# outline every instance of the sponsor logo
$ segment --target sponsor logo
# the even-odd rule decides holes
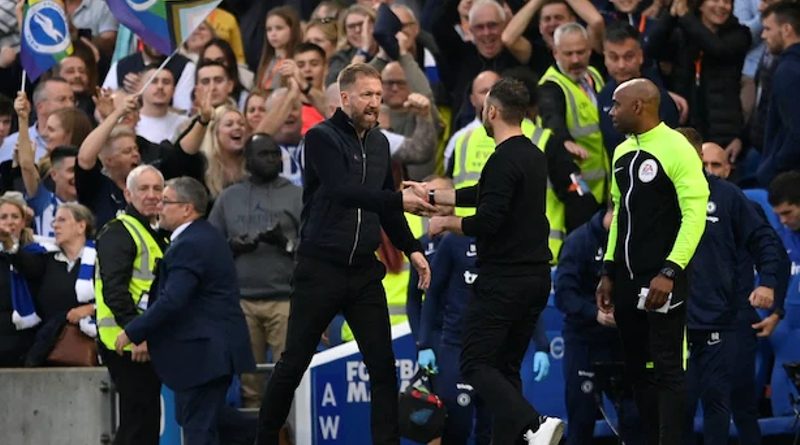
[[[648,159],[643,162],[640,166],[638,172],[638,177],[640,181],[644,183],[648,183],[654,180],[658,173],[658,166],[656,162],[652,159]]]

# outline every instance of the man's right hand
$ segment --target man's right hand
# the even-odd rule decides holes
[[[429,373],[434,374],[438,373],[438,368],[436,363],[436,359],[434,351],[430,348],[419,351],[418,356],[418,364],[420,368],[426,369]]]
[[[30,114],[31,107],[26,95],[25,91],[19,91],[13,103],[14,109],[19,119],[27,122],[29,118]]]
[[[132,351],[132,361],[137,362],[146,362],[150,361],[150,358],[148,350],[147,342],[145,341],[138,345],[134,345]]]
[[[587,149],[576,143],[572,141],[565,141],[564,144],[565,149],[573,156],[581,160],[585,160],[589,158],[589,153]]]
[[[596,301],[598,309],[602,312],[612,312],[614,307],[612,301],[613,281],[606,275],[602,275],[596,291]]]
[[[599,310],[597,312],[596,321],[601,325],[607,327],[612,327],[610,328],[616,327],[616,322],[614,316],[613,307],[612,310],[607,311]]]
[[[129,94],[135,94],[139,92],[141,78],[138,73],[129,73],[124,76],[123,82],[123,90]]]
[[[426,195],[424,198],[419,196],[417,187],[407,187],[402,190],[402,195],[403,209],[407,212],[424,216],[435,214],[437,212],[437,208],[429,203]]]

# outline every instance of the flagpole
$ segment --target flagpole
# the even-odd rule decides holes
[[[23,69],[22,72],[22,80],[21,84],[20,91],[25,91],[25,87],[26,83],[27,73],[25,69]]]
[[[152,82],[157,74],[162,71],[168,62],[178,53],[180,46],[178,46],[160,65],[155,72],[152,73],[146,82],[140,90],[135,94],[141,95],[144,91]],[[177,78],[176,81],[177,84]]]

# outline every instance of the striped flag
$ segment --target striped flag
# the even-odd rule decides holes
[[[128,27],[146,43],[165,55],[170,55],[183,43],[200,23],[220,4],[222,0],[107,0],[107,4],[112,13],[118,21]]]
[[[27,0],[23,6],[22,34],[20,53],[21,63],[29,78],[34,81],[42,74],[64,58],[72,54],[73,50],[69,32],[68,23],[63,4],[60,0]]]

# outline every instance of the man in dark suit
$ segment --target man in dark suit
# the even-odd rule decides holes
[[[147,312],[130,322],[116,340],[116,348],[119,353],[129,343],[139,344],[147,340],[154,368],[164,383],[175,392],[177,422],[182,426],[186,445],[210,445],[219,443],[217,427],[218,419],[232,375],[253,370],[255,366],[244,317],[240,308],[235,266],[225,238],[202,217],[207,206],[208,196],[203,186],[193,178],[181,177],[166,182],[160,219],[161,228],[172,231],[171,244],[159,267],[156,300]]]

